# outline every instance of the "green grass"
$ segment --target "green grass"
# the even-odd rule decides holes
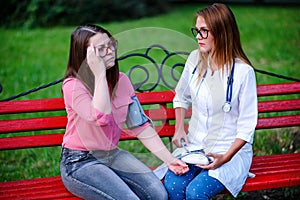
[[[70,34],[76,27],[56,27],[54,28],[28,30],[16,29],[12,30],[0,29],[0,34],[1,38],[0,45],[0,78],[0,82],[4,89],[0,95],[0,99],[2,99],[52,81],[61,78],[64,73],[67,64]],[[298,78],[300,77],[299,64],[300,51],[299,50],[299,25],[300,21],[297,8],[282,7],[266,7],[232,6],[232,9],[235,14],[240,30],[242,43],[246,53],[256,68]],[[133,50],[146,47],[151,44],[156,43],[161,43],[171,50],[179,50],[190,51],[196,48],[196,44],[190,32],[190,27],[193,26],[192,20],[194,13],[204,5],[190,5],[173,9],[169,13],[160,16],[131,21],[119,22],[115,22],[102,25],[113,33],[120,42],[119,55],[123,55]],[[22,98],[27,99],[50,97],[61,97],[60,86],[54,87]],[[263,75],[257,74],[258,84],[267,83],[280,82],[281,80]],[[121,66],[121,71],[127,72],[127,66]]]
[[[67,63],[68,55],[70,34],[76,27],[55,27],[53,28],[39,28],[31,30],[15,29],[0,29],[0,83],[3,89],[0,100],[63,77]],[[274,7],[240,6],[231,6],[236,17],[240,31],[242,43],[245,51],[255,68],[293,77],[300,78],[300,24],[299,7]],[[193,19],[194,13],[205,5],[199,4],[197,5],[189,5],[172,8],[169,13],[158,16],[129,21],[101,24],[117,37],[119,41],[119,56],[123,55],[133,51],[144,51],[148,45],[156,43],[162,44],[172,51],[182,50],[187,52],[198,47],[192,36],[189,28],[193,26]],[[1,168],[0,181],[5,181],[59,175],[59,163],[60,147],[52,147],[50,148],[20,150],[16,151],[0,151]],[[254,145],[255,152],[259,155],[265,154],[300,151],[296,138],[296,132],[299,136],[299,129],[294,129],[277,129],[268,132],[262,131],[257,132]],[[33,99],[55,97],[61,97],[61,84],[54,86],[18,99]],[[149,153],[136,141],[127,141],[120,144],[121,148],[126,148],[144,160],[153,160]],[[287,81],[264,75],[257,74],[257,84],[275,83]],[[129,68],[137,62],[143,63],[144,61],[131,60],[120,64],[121,71],[127,72]],[[154,52],[154,57],[160,54]],[[168,140],[163,141],[168,144]]]

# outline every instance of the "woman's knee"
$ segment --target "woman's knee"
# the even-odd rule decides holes
[[[172,172],[170,171],[168,171],[164,180],[164,185],[166,189],[166,190],[171,192],[178,191],[185,188],[186,187],[182,184],[183,180],[179,179],[181,178],[179,177]]]
[[[223,191],[223,189],[219,190],[218,191],[213,189],[210,187],[205,186],[196,188],[192,186],[188,186],[186,189],[186,200],[191,200],[195,199],[200,200],[208,200],[215,196],[216,195]]]
[[[162,183],[160,184],[154,184],[147,189],[149,189],[148,193],[150,197],[149,199],[150,199],[157,200],[155,199],[167,200],[168,198],[168,194],[165,188]]]
[[[188,181],[183,178],[185,177],[181,177],[176,175],[172,172],[169,171],[166,175],[164,182],[164,184],[169,196],[169,199],[173,200],[177,199],[180,200],[185,199],[185,192]]]
[[[207,171],[203,171],[187,186],[186,193],[186,199],[207,199],[207,200],[223,191],[225,188],[223,184],[221,182],[214,178],[209,176]]]
[[[208,195],[208,191],[202,190],[204,189],[196,188],[194,187],[189,185],[186,189],[186,199],[188,200],[197,199],[202,200],[206,200],[210,199],[210,195]]]

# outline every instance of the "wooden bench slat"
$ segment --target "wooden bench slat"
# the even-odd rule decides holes
[[[7,101],[9,102],[0,102],[0,114],[4,114],[21,113],[33,112],[48,111],[65,110],[65,107],[63,98],[51,98],[49,99],[29,100]]]
[[[1,197],[2,195],[4,199],[24,199],[28,200],[39,199],[59,199],[67,197],[71,197],[72,195],[66,189],[65,190],[63,185],[51,186],[52,187],[40,185],[42,186],[37,187],[27,188],[23,188],[20,190],[16,190],[8,191],[12,193],[4,193],[3,196],[0,192]]]
[[[27,119],[7,120],[0,120],[0,133],[6,133],[21,132],[39,130],[63,129],[66,127],[67,121],[67,117],[65,116],[57,116],[53,117],[33,118]]]
[[[0,150],[7,150],[16,149],[29,148],[44,147],[59,146],[62,144],[63,136],[65,134],[61,133],[59,134],[48,134],[29,136],[21,136],[10,138],[0,138]]]
[[[9,199],[13,200],[18,199],[35,200],[56,199],[64,199],[64,200],[68,199],[72,199],[77,200],[81,198],[76,197],[70,193],[65,189],[61,189],[64,188],[64,185],[57,185],[55,186],[51,186],[54,188],[44,188],[38,189],[40,188],[34,189],[36,188],[31,189],[29,188],[25,190],[19,191],[12,193],[6,193],[0,196],[3,196],[3,199]]]
[[[300,115],[296,115],[292,116],[281,116],[273,117],[259,118],[258,121],[256,128],[257,129],[265,129],[278,128],[287,127],[300,126]]]
[[[157,104],[159,101],[159,104],[168,103],[172,102],[173,99],[175,95],[175,92],[171,91],[163,91],[159,92],[148,92],[138,93],[136,94],[141,104]]]
[[[56,177],[42,178],[36,178],[34,179],[17,181],[5,182],[0,183],[0,196],[6,199],[14,198],[14,199],[18,198],[29,199],[52,199],[63,198],[74,197],[73,195],[66,190],[61,180],[61,177],[57,176]],[[78,198],[73,198],[76,199],[80,199]]]
[[[258,96],[267,96],[276,95],[293,94],[300,93],[300,86],[299,82],[292,82],[290,83],[270,84],[266,84],[258,85],[257,88],[257,92]]]
[[[287,111],[291,111],[300,110],[300,99],[295,99],[291,100],[281,100],[271,101],[259,102],[258,105],[258,111],[259,113],[274,112]]]
[[[273,168],[269,169],[265,168],[264,170],[257,171],[253,170],[252,172],[255,174],[260,175],[258,176],[265,175],[273,175],[285,173],[288,174],[296,174],[298,173],[299,175],[300,171],[299,168],[300,166],[296,164],[290,164],[292,165],[287,165],[286,168],[282,167],[278,168]],[[296,168],[291,168],[294,167]]]
[[[281,168],[282,166],[286,166],[294,163],[298,164],[300,167],[300,154],[299,153],[295,153],[291,154],[278,154],[282,156],[274,157],[270,155],[268,156],[264,156],[265,160],[259,159],[256,158],[260,157],[262,156],[254,156],[253,164],[250,166],[254,169],[256,169],[258,170],[267,166],[271,167],[269,168],[274,168],[276,167]],[[277,165],[280,163],[280,164],[278,167]],[[270,157],[272,158],[267,158]],[[284,155],[286,156],[283,156]]]
[[[28,184],[29,180],[30,180],[30,187],[32,187],[39,186],[43,184],[48,185],[45,183],[49,183],[49,185],[54,184],[58,184],[62,183],[61,177],[60,176],[56,176],[54,177],[36,178],[30,179],[28,180],[20,180],[5,182],[0,182],[0,188],[3,189],[9,189],[13,190],[17,189],[18,190],[24,187],[29,187]],[[0,192],[3,192],[3,190],[0,190]],[[14,188],[11,188],[12,187]]]
[[[25,136],[21,136],[9,138],[0,138],[0,150],[10,150],[15,149],[30,148],[41,147],[60,146],[62,143],[63,133],[58,133],[56,134],[45,134],[41,135]],[[169,137],[173,136],[174,132],[175,131],[174,126],[169,125],[165,125],[163,126],[155,126],[156,131],[159,133],[160,137]],[[126,134],[126,129],[122,132],[120,140],[132,140],[137,139],[136,137],[128,134]]]
[[[257,176],[253,178],[248,178],[242,190],[243,191],[248,192],[246,191],[263,190],[274,188],[287,187],[293,186],[300,185],[300,177],[298,173],[298,175],[286,173],[282,173],[284,174],[270,175],[265,175]]]
[[[275,154],[267,156],[254,156],[253,161],[252,167],[258,168],[263,166],[267,166],[271,164],[279,162],[284,164],[297,161],[300,161],[300,154],[296,153],[291,153],[293,154]],[[300,162],[299,163],[300,165]]]
[[[271,163],[258,166],[256,165],[255,167],[255,165],[251,167],[253,173],[257,173],[264,174],[265,172],[265,170],[270,171],[272,171],[272,173],[277,173],[282,170],[290,171],[294,170],[298,168],[298,172],[300,169],[300,159],[296,160],[283,163],[278,161],[276,162]],[[274,165],[278,165],[279,166],[274,166]]]
[[[175,113],[174,109],[170,108],[165,108],[167,109],[160,109],[146,110],[144,111],[146,115],[150,117],[153,121],[157,121],[164,120],[175,119]]]
[[[251,172],[256,173],[262,174],[266,173],[266,171],[274,173],[278,173],[283,170],[290,172],[294,170],[296,170],[300,171],[300,158],[294,159],[295,160],[282,161],[284,159],[284,160],[289,158],[281,158],[283,159],[267,163],[263,161],[260,161],[261,162],[260,164],[258,160],[257,162],[253,162],[257,164],[251,166]],[[298,157],[300,157],[300,155],[298,152]],[[296,152],[295,154],[297,154]]]
[[[159,126],[155,126],[155,129],[158,134],[161,138],[164,137],[172,137],[174,133],[175,129],[173,125],[172,125],[164,124],[166,125]],[[122,132],[120,140],[128,140],[137,139],[136,137],[126,133],[127,130],[126,129]]]

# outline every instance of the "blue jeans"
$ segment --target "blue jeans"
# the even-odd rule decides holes
[[[125,151],[117,149],[109,151],[93,151],[95,152],[72,150],[63,147],[61,158],[60,168],[62,180],[66,188],[73,194],[84,199],[128,199],[132,200],[139,199],[151,199],[155,200],[160,199],[167,199],[168,197],[166,190],[161,182],[149,168],[129,153]]]
[[[208,175],[208,170],[204,170],[194,165],[189,165],[190,170],[186,174],[178,176],[173,173],[169,169],[166,175],[164,183],[169,195],[170,200],[182,200],[186,199],[187,200],[196,199],[207,200],[219,193],[223,191],[225,188],[221,182],[214,178]]]

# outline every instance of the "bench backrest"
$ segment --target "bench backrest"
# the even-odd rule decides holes
[[[55,98],[51,99],[29,100],[21,100],[4,102],[0,102],[0,150],[40,147],[49,146],[57,146],[61,145],[65,127],[67,122],[63,99],[61,98]],[[258,106],[259,114],[257,129],[268,129],[272,128],[300,126],[300,82],[294,82],[292,83],[271,84],[265,85],[258,85],[258,90],[259,102]],[[146,114],[150,116],[155,123],[155,128],[161,137],[171,137],[175,129],[174,125],[175,113],[172,107],[172,102],[174,95],[174,91],[170,91],[137,93],[137,96],[144,108]],[[120,140],[136,139],[133,137],[123,133]],[[266,100],[266,96],[274,96],[274,100]],[[190,109],[186,116],[189,117],[191,113]]]

